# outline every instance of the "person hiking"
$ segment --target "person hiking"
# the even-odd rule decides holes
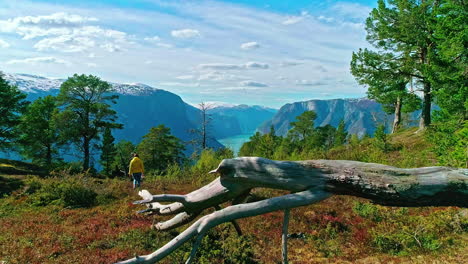
[[[133,177],[133,189],[134,189],[141,186],[141,180],[143,176],[144,178],[144,166],[142,161],[137,153],[133,153],[133,158],[130,163],[129,168],[129,175]]]

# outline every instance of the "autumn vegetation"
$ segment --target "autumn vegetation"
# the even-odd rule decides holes
[[[3,197],[0,201],[0,246],[0,256],[9,263],[109,263],[125,259],[134,254],[143,255],[158,249],[186,227],[182,227],[170,232],[160,232],[149,229],[154,219],[134,214],[139,209],[130,202],[138,198],[127,178],[102,179],[83,173],[72,175],[67,170],[57,171],[47,177],[30,175],[35,168],[32,164],[2,160],[0,167]],[[409,208],[385,207],[372,204],[363,199],[346,196],[336,196],[317,204],[292,210],[290,229],[290,263],[355,263],[410,262],[423,263],[438,261],[442,263],[460,263],[467,257],[468,235],[468,211],[455,207]],[[211,231],[204,239],[198,255],[198,263],[276,263],[281,261],[281,239],[282,211],[261,216],[238,220],[244,236],[239,237],[231,224],[224,224]],[[388,143],[394,146],[398,143],[398,148],[385,152],[375,145],[376,138],[369,138],[344,146],[333,148],[327,153],[330,159],[352,158],[407,167],[435,165],[437,156],[431,151],[429,142],[422,136],[414,133],[417,129],[409,129],[388,137]],[[226,153],[208,150],[203,152],[197,163],[190,167],[169,166],[166,173],[149,174],[143,186],[155,193],[185,193],[209,182],[213,177],[205,172],[217,166]],[[163,263],[177,263],[189,255],[191,243],[187,244],[163,261]],[[252,201],[280,195],[281,191],[258,189],[247,200]]]

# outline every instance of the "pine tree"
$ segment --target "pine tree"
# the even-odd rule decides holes
[[[145,167],[159,171],[164,171],[170,163],[180,163],[183,157],[184,146],[182,144],[181,140],[171,134],[169,128],[163,125],[159,125],[150,129],[149,133],[144,136],[140,144],[138,144],[137,149],[141,157],[145,163]]]
[[[345,128],[345,125],[344,120],[341,120],[336,130],[335,135],[334,142],[334,146],[340,146],[344,144],[345,144],[348,134]]]
[[[60,140],[59,132],[55,122],[55,117],[58,112],[57,102],[55,97],[49,95],[43,98],[39,98],[31,103],[27,109],[26,113],[21,118],[21,122],[19,129],[21,133],[19,141],[21,144],[21,154],[32,161],[51,169],[55,158],[58,159],[59,149],[64,143]]]
[[[7,149],[12,147],[15,140],[18,136],[18,134],[15,130],[16,126],[20,124],[20,116],[26,109],[28,103],[29,102],[25,101],[26,95],[19,90],[16,86],[11,85],[4,79],[4,75],[0,71],[0,150]]]
[[[367,40],[376,48],[380,50],[380,55],[385,59],[376,59],[381,62],[387,65],[394,64],[396,67],[388,67],[391,69],[398,69],[392,75],[398,74],[413,83],[412,79],[416,80],[414,83],[420,84],[420,90],[423,94],[423,103],[420,124],[421,129],[428,127],[431,123],[431,106],[433,85],[431,81],[434,75],[432,65],[433,61],[432,59],[437,53],[437,47],[434,41],[434,31],[432,27],[437,16],[436,11],[441,1],[435,0],[418,1],[414,0],[379,0],[377,8],[373,9],[366,21]]]
[[[468,6],[465,0],[444,0],[436,10],[436,23],[433,24],[434,40],[438,49],[437,55],[431,58],[433,62],[432,67],[435,74],[432,79],[437,87],[435,91],[436,101],[437,105],[446,113],[462,120],[468,120],[468,40],[468,27],[466,26],[468,19]]]
[[[290,131],[289,131],[291,134],[296,136],[299,140],[303,140],[311,136],[314,130],[314,121],[317,117],[316,113],[313,111],[305,111],[300,115],[296,117],[296,121],[289,123],[292,127]]]
[[[402,112],[412,112],[420,108],[420,100],[411,89],[408,89],[407,86],[412,86],[412,79],[400,73],[404,63],[402,59],[397,58],[394,54],[382,52],[380,53],[361,48],[357,53],[352,53],[351,68],[351,72],[360,84],[366,85],[368,88],[367,94],[369,99],[373,99],[382,104],[384,111],[389,114],[394,114],[394,120],[392,128],[392,133],[396,132],[400,125]]]
[[[374,144],[376,147],[384,152],[388,152],[390,149],[390,145],[387,138],[387,134],[385,132],[385,126],[383,125],[379,125],[377,128],[377,129],[374,134]]]
[[[60,126],[62,135],[69,141],[73,143],[83,153],[83,170],[88,170],[90,164],[91,150],[95,141],[99,139],[100,135],[106,127],[113,128],[122,128],[122,124],[116,123],[117,116],[116,112],[112,109],[110,104],[115,104],[119,96],[111,94],[112,88],[110,84],[95,76],[89,75],[75,75],[69,78],[61,85],[58,97],[59,103],[64,110],[57,116],[57,121]]]
[[[116,159],[116,149],[114,143],[115,138],[112,135],[110,127],[106,127],[104,132],[103,137],[101,148],[101,152],[100,163],[104,168],[104,174],[108,176],[110,176],[112,172],[112,165],[114,162],[115,157]]]

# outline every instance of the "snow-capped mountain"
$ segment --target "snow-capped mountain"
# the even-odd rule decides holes
[[[27,93],[33,93],[48,92],[52,90],[57,90],[61,87],[59,86],[65,81],[62,79],[47,78],[41,76],[25,74],[10,74],[6,73],[4,77],[11,84],[17,86],[21,90]]]
[[[171,129],[171,133],[184,141],[190,141],[195,136],[188,131],[199,127],[198,118],[201,115],[199,110],[187,104],[177,95],[161,89],[157,89],[147,85],[138,83],[132,84],[127,84],[111,83],[116,92],[119,96],[117,103],[113,107],[116,111],[118,115],[118,122],[124,124],[124,128],[120,130],[115,130],[114,135],[117,140],[127,140],[135,143],[139,143],[144,135],[148,133],[150,128],[163,124]],[[43,96],[58,94],[60,86],[65,80],[25,74],[5,74],[5,78],[12,84],[16,86],[27,94],[27,99],[31,101]],[[218,148],[223,146],[214,139],[209,142],[210,147]],[[190,152],[191,146],[186,146]]]
[[[35,75],[25,74],[10,74],[6,73],[5,77],[10,83],[17,86],[21,90],[27,93],[38,93],[49,92],[53,93],[60,89],[60,85],[65,81],[65,79],[53,78],[49,78]],[[115,91],[120,94],[135,95],[141,95],[148,94],[155,90],[159,90],[148,85],[139,83],[122,84],[109,82],[112,86]]]

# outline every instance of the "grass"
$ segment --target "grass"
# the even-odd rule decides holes
[[[130,202],[140,199],[128,179],[96,179],[81,175],[70,176],[59,174],[55,177],[43,178],[21,174],[0,175],[0,184],[2,195],[0,199],[0,260],[9,263],[111,263],[155,251],[187,227],[182,227],[170,232],[158,232],[149,228],[154,221],[161,221],[168,218],[136,215],[135,211],[142,209]],[[291,210],[289,233],[295,235],[288,242],[290,263],[464,263],[468,258],[468,210],[454,207],[397,208],[374,205],[364,199],[347,196],[334,196],[322,202]],[[281,263],[281,236],[283,212],[273,212],[264,215],[237,220],[245,236],[239,238],[230,223],[222,224],[209,233],[202,242],[197,263]],[[330,158],[354,157],[363,161],[384,163],[406,167],[416,165],[427,166],[436,163],[423,138],[408,130],[391,137],[390,142],[394,147],[390,152],[382,154],[373,149],[370,143],[364,141],[355,146],[347,146],[329,153]],[[174,168],[169,175],[148,175],[142,186],[153,193],[187,193],[207,183],[216,176],[201,173],[204,169],[197,168],[185,171]],[[78,202],[72,206],[64,202],[65,197],[60,190],[72,188],[78,198],[88,194],[95,199],[93,203],[81,204],[79,199],[71,199]],[[187,243],[160,263],[181,263],[187,258],[192,244]],[[254,189],[247,201],[252,201],[285,194],[282,190]],[[2,164],[9,164],[17,169],[19,163],[2,160]]]

